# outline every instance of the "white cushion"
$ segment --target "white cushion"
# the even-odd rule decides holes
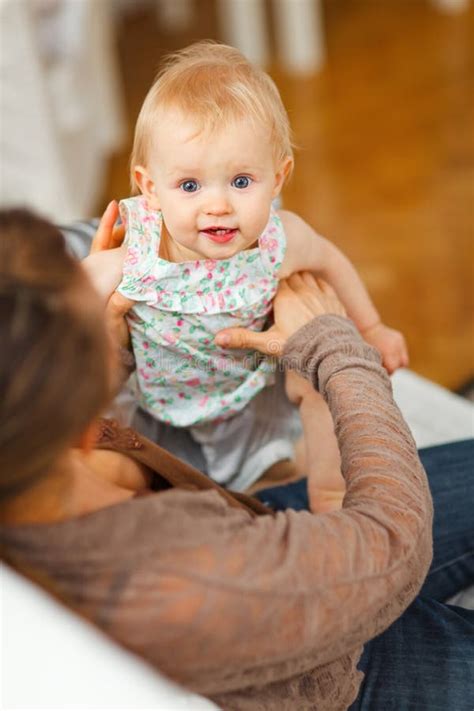
[[[218,708],[209,701],[176,686],[133,655],[118,647],[94,628],[66,609],[37,587],[2,564],[1,569],[1,615],[0,619],[1,655],[0,677],[1,681],[0,708],[5,709],[85,709],[158,709],[162,711],[211,711]]]
[[[473,404],[438,385],[409,370],[398,370],[392,378],[392,383],[394,398],[411,430],[418,448],[422,448],[447,442],[463,440],[474,437],[474,408]]]

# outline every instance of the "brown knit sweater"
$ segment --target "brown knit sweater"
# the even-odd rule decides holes
[[[427,482],[410,433],[393,401],[389,380],[375,351],[363,342],[352,324],[339,316],[322,316],[305,326],[288,342],[284,360],[314,382],[326,398],[334,418],[348,488],[342,511],[321,515],[290,511],[273,515],[257,515],[224,497],[212,483],[209,491],[192,470],[134,434],[112,426],[104,428],[102,446],[117,449],[152,465],[175,488],[125,502],[63,523],[3,528],[3,543],[14,557],[51,578],[66,600],[112,636],[178,682],[213,699],[223,710],[342,711],[354,700],[362,676],[356,669],[362,644],[385,629],[411,602],[424,580],[431,558],[431,502]]]

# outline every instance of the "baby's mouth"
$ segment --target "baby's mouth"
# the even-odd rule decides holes
[[[236,234],[238,230],[235,228],[210,227],[200,231],[205,235],[214,242],[220,243],[224,243],[228,242],[233,239]]]

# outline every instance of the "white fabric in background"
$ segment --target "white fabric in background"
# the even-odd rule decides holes
[[[52,218],[63,221],[85,217],[95,212],[96,202],[103,189],[109,155],[121,146],[125,137],[126,127],[118,67],[114,43],[114,26],[111,0],[0,0],[0,205],[21,205],[33,208]]]
[[[474,405],[468,401],[458,396],[409,370],[398,370],[392,378],[394,397],[411,430],[416,443],[419,448],[472,438],[474,434]],[[451,598],[448,602],[470,609],[474,609],[474,585]]]
[[[105,710],[146,709],[164,711],[212,711],[218,708],[211,702],[176,686],[143,663],[138,658],[115,645],[95,629],[58,604],[41,590],[3,565],[0,569],[1,595],[0,599],[1,679],[0,708],[6,711],[15,709],[44,710]]]
[[[465,399],[458,396],[438,385],[409,370],[398,370],[392,378],[392,383],[394,398],[411,430],[418,448],[426,447],[452,441],[457,441],[474,437],[474,405]]]

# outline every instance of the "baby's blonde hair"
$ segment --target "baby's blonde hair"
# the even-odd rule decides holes
[[[146,166],[153,143],[153,129],[159,111],[173,109],[177,110],[197,121],[201,130],[211,130],[242,118],[270,128],[276,166],[286,158],[293,156],[290,126],[288,116],[275,83],[264,71],[253,65],[235,48],[209,41],[201,41],[168,56],[146,97],[137,120],[130,164],[132,191],[139,192],[133,171],[137,165]]]

